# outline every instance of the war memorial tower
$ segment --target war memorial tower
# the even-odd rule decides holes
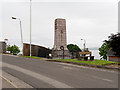
[[[55,31],[54,40],[54,44],[53,53],[52,54],[53,58],[57,58],[62,59],[64,57],[66,59],[72,58],[71,57],[71,55],[68,49],[67,50],[67,46],[66,31],[66,20],[65,19],[57,18],[59,19],[55,19]]]

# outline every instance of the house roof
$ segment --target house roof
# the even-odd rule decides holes
[[[50,49],[45,47],[33,44],[31,44],[33,46],[35,46],[46,49],[50,50]],[[30,44],[27,43],[23,43],[23,44],[30,45]]]
[[[110,49],[107,54],[107,56],[116,56],[114,51],[113,51]]]

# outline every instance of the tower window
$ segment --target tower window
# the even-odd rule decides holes
[[[61,43],[62,41],[63,31],[61,29]]]

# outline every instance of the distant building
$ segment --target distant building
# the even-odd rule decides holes
[[[6,43],[4,41],[0,41],[0,53],[6,53]]]
[[[109,61],[120,62],[120,57],[116,56],[115,53],[116,52],[114,52],[110,49],[107,54],[107,60]]]
[[[45,47],[37,45],[32,44],[31,47],[31,56],[35,56],[40,57],[48,58],[50,53],[51,53],[51,50]],[[30,44],[24,43],[23,46],[23,55],[26,56],[30,56]]]

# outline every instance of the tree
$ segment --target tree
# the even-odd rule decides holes
[[[116,33],[118,34],[110,34],[112,35],[108,37],[109,39],[109,41],[105,41],[108,43],[109,43],[109,44],[111,48],[115,53],[116,56],[120,57],[120,33]]]
[[[72,57],[73,57],[75,53],[75,57],[77,57],[77,53],[81,51],[81,48],[80,50],[79,46],[72,44],[71,44],[67,45],[67,47],[68,49],[72,55]]]
[[[109,43],[106,42],[105,41],[99,49],[99,53],[102,60],[103,59],[107,60],[107,54],[110,47]]]
[[[19,49],[18,46],[15,45],[11,46],[10,45],[7,47],[7,51],[10,51],[11,54],[16,55],[21,51]]]
[[[7,46],[7,51],[11,51],[9,52],[12,53],[12,50],[10,45]]]

